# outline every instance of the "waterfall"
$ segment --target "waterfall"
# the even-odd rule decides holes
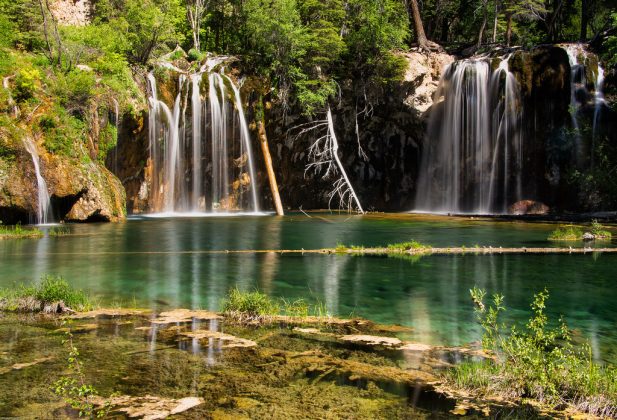
[[[599,63],[598,66],[598,72],[596,80],[594,87],[595,92],[594,101],[594,109],[592,129],[592,142],[591,159],[591,163],[592,167],[594,166],[595,144],[597,132],[598,124],[602,108],[605,104],[605,100],[603,91],[604,77],[604,70]]]
[[[570,85],[570,111],[572,123],[572,127],[574,131],[575,149],[575,156],[578,164],[581,164],[582,150],[582,138],[578,118],[578,112],[583,104],[578,93],[585,90],[586,81],[585,68],[584,63],[579,63],[579,55],[585,57],[585,52],[580,44],[570,44],[563,47],[568,55],[571,72]]]
[[[598,125],[600,114],[605,102],[603,91],[604,77],[604,70],[598,62],[597,73],[594,83],[594,94],[591,96],[587,86],[587,70],[588,54],[583,44],[566,44],[561,47],[567,52],[571,69],[571,84],[570,89],[571,95],[570,106],[570,110],[575,139],[575,152],[576,162],[580,165],[583,161],[582,134],[580,129],[579,114],[580,109],[589,103],[593,96],[593,104],[594,110],[593,114],[590,157],[592,167],[594,163],[594,151]]]
[[[51,207],[50,204],[50,197],[45,179],[42,176],[40,170],[40,160],[36,146],[30,138],[24,138],[24,146],[31,156],[34,166],[37,183],[38,196],[37,211],[37,218],[36,220],[37,224],[45,224],[49,223],[49,216]]]
[[[258,208],[254,157],[251,148],[251,140],[241,100],[239,89],[230,78],[213,70],[218,62],[216,58],[209,60],[198,72],[188,75],[180,74],[172,110],[158,95],[157,82],[152,72],[148,75],[150,116],[149,121],[149,131],[150,163],[152,171],[152,209],[156,212],[174,213],[185,212],[223,212],[247,209],[257,212]],[[243,192],[250,189],[250,199],[243,200]],[[207,81],[207,89],[201,88]],[[207,92],[206,97],[202,97],[202,92]],[[243,170],[248,164],[248,171]]]
[[[227,77],[234,93],[235,105],[241,129],[241,157],[246,154],[249,167],[249,174],[251,182],[256,179],[255,174],[255,168],[248,127],[245,116],[240,93],[239,87],[235,85],[229,77]],[[259,211],[256,188],[251,188],[251,196],[253,204],[253,208],[255,211]]]
[[[509,71],[507,59],[503,60],[495,71],[491,72],[488,59],[470,59],[456,62],[446,68],[435,95],[435,104],[430,115],[427,134],[420,169],[416,199],[416,211],[484,214],[506,212],[509,204],[520,199],[522,192],[522,137],[521,133],[522,105],[519,86],[513,74]]]

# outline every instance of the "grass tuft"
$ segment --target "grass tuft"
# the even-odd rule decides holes
[[[20,224],[14,225],[3,225],[0,221],[0,239],[13,239],[36,238],[40,238],[44,236],[43,232],[39,229],[34,227],[30,228],[23,228]]]
[[[395,252],[401,253],[409,251],[423,251],[430,250],[431,246],[426,245],[414,240],[406,242],[391,244],[387,245],[386,249],[389,252],[397,253]]]
[[[27,312],[39,312],[44,311],[46,307],[57,305],[61,302],[67,307],[74,311],[86,311],[92,309],[93,305],[90,299],[83,291],[75,289],[69,285],[67,281],[60,277],[52,276],[47,275],[43,277],[41,283],[37,285],[17,285],[13,288],[7,289],[0,289],[0,310],[6,311]]]
[[[49,231],[49,236],[52,237],[58,237],[67,236],[71,234],[71,232],[70,228],[63,226],[61,227],[52,227]]]

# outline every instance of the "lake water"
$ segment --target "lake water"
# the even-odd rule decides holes
[[[409,339],[435,344],[460,345],[480,338],[468,290],[475,286],[505,294],[508,319],[526,320],[532,295],[546,287],[551,295],[548,312],[555,318],[562,314],[577,336],[589,339],[597,360],[617,361],[617,310],[616,301],[617,256],[608,254],[566,255],[481,255],[429,256],[418,259],[338,255],[260,254],[207,254],[213,250],[312,249],[334,247],[340,242],[348,245],[379,246],[413,239],[437,247],[468,246],[539,247],[562,246],[545,240],[555,224],[508,222],[486,219],[451,218],[420,215],[378,215],[360,216],[312,214],[310,218],[302,214],[283,217],[142,218],[116,224],[70,225],[70,235],[32,240],[0,240],[0,287],[9,287],[15,283],[35,281],[45,274],[61,275],[74,285],[91,293],[104,305],[117,304],[155,308],[184,307],[217,310],[228,289],[235,287],[245,290],[257,289],[273,296],[324,303],[330,314],[345,317],[351,314],[379,322],[414,327]]]

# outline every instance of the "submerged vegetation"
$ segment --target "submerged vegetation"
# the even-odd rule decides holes
[[[20,224],[8,226],[9,225],[3,225],[0,221],[0,239],[9,239],[32,238],[40,238],[44,236],[43,232],[39,229],[35,227],[22,227]]]
[[[86,293],[80,290],[74,289],[65,279],[55,276],[47,275],[42,277],[41,282],[35,285],[16,285],[12,288],[8,289],[0,289],[0,310],[22,312],[45,312],[52,313],[78,311],[85,311],[93,308],[93,303]]]
[[[530,398],[554,408],[565,404],[577,410],[604,417],[617,416],[617,369],[612,366],[602,366],[594,362],[589,344],[578,346],[573,343],[571,334],[562,318],[557,326],[552,327],[545,310],[549,295],[547,289],[536,294],[531,305],[532,315],[525,326],[503,324],[500,316],[505,310],[503,295],[495,294],[490,302],[485,302],[486,291],[474,288],[470,292],[476,308],[476,313],[483,330],[482,345],[484,349],[491,352],[494,358],[478,362],[464,362],[447,373],[446,378],[457,387],[487,396],[498,395],[508,398]]]

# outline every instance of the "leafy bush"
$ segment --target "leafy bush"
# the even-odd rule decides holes
[[[40,85],[40,72],[34,68],[27,68],[27,67],[20,70],[17,74],[15,80],[15,99],[18,101],[25,101],[32,98]]]
[[[548,239],[554,241],[574,241],[582,239],[583,235],[583,231],[580,227],[572,225],[564,225],[566,226],[561,226],[549,234]]]
[[[532,315],[524,328],[514,325],[509,327],[501,323],[500,316],[505,310],[504,297],[498,294],[493,295],[492,303],[485,303],[486,291],[474,288],[470,291],[479,323],[483,327],[482,347],[494,354],[495,360],[463,363],[450,371],[446,376],[455,386],[477,392],[514,398],[526,397],[535,399],[552,407],[565,403],[577,409],[594,415],[610,417],[617,414],[617,370],[612,366],[601,366],[593,361],[589,345],[585,344],[578,348],[574,346],[569,330],[562,318],[556,328],[549,327],[550,322],[545,312],[546,305],[549,295],[547,289],[536,294],[531,305]]]
[[[597,220],[593,220],[591,224],[591,233],[598,239],[608,239],[612,238],[612,234],[610,231],[606,230],[604,226],[600,224]]]

